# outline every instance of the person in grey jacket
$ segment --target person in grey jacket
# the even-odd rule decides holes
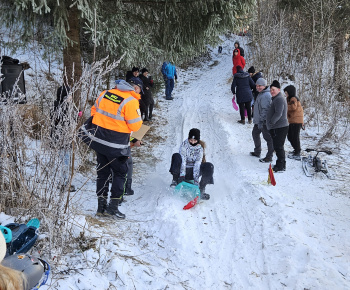
[[[284,145],[288,130],[289,123],[287,117],[287,102],[285,96],[281,93],[280,84],[276,79],[270,86],[270,91],[272,98],[271,105],[267,113],[266,118],[266,124],[267,128],[270,132],[273,142],[273,146],[276,153],[277,159],[276,164],[273,168],[274,172],[282,171],[286,171],[286,165]]]
[[[256,89],[258,93],[255,103],[254,108],[254,114],[253,120],[254,126],[252,131],[252,135],[254,142],[255,147],[253,152],[249,152],[251,156],[260,157],[261,151],[261,143],[260,134],[262,133],[264,139],[267,143],[268,151],[265,158],[258,160],[261,162],[271,162],[272,160],[274,150],[273,146],[273,142],[269,131],[266,126],[266,116],[267,112],[271,105],[271,97],[270,90],[265,79],[259,78],[256,83]]]

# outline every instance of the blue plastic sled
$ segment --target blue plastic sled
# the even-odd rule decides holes
[[[37,229],[39,228],[40,224],[39,219],[31,219],[27,224],[11,223],[6,225],[12,232],[12,240],[7,244],[7,248],[6,257],[14,254],[15,253],[26,253],[32,248],[36,241],[38,237]]]
[[[198,196],[199,198],[200,196],[200,191],[198,186],[188,182],[184,181],[184,182],[179,183],[175,188],[174,192],[181,197],[183,197],[187,200],[192,200]]]

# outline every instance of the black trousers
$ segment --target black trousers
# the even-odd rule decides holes
[[[96,190],[97,196],[102,196],[106,198],[108,197],[109,186],[111,182],[111,198],[121,198],[124,194],[127,174],[128,172],[128,157],[112,157],[101,154],[96,151],[97,159],[97,175]]]
[[[213,175],[214,171],[214,167],[212,163],[208,162],[206,162],[201,164],[200,169],[200,173],[201,179],[199,183],[199,185],[200,189],[201,189],[205,188],[207,184],[214,184]],[[180,154],[175,152],[172,156],[172,160],[171,165],[169,172],[173,175],[173,179],[175,180],[179,179],[182,162],[182,159]],[[193,168],[186,168],[186,173],[185,180],[193,180]]]
[[[273,142],[273,146],[276,153],[277,158],[276,165],[284,167],[286,163],[285,158],[285,154],[284,145],[285,141],[288,131],[288,127],[289,126],[270,130],[270,134],[272,138]]]
[[[300,141],[300,130],[302,126],[302,124],[289,124],[289,128],[287,137],[292,146],[296,153],[300,154],[301,150]]]
[[[252,119],[251,106],[251,101],[243,103],[241,103],[237,104],[239,105],[240,116],[242,121],[246,120],[245,119],[245,109],[247,110],[247,114],[248,120],[251,120]]]

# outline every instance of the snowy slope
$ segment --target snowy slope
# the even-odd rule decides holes
[[[75,256],[63,257],[55,275],[50,281],[52,289],[350,289],[350,237],[349,230],[350,202],[349,195],[339,194],[341,188],[346,188],[346,178],[331,180],[323,178],[309,178],[304,175],[299,161],[287,160],[287,172],[275,174],[277,186],[267,185],[268,165],[249,155],[253,148],[252,132],[253,125],[238,125],[239,114],[232,109],[230,85],[232,63],[231,55],[234,39],[223,42],[223,54],[219,55],[214,51],[209,62],[188,70],[178,72],[179,80],[174,88],[174,101],[164,101],[161,94],[157,96],[159,106],[155,109],[154,134],[161,136],[161,141],[135,149],[141,154],[152,153],[155,161],[151,164],[139,158],[135,158],[134,196],[129,196],[120,209],[128,218],[124,221],[99,220],[93,217],[97,204],[95,194],[94,171],[91,172],[91,178],[77,194],[76,205],[82,212],[79,222],[85,226],[92,237],[97,237],[97,248]],[[181,210],[186,202],[173,194],[169,187],[171,176],[169,171],[171,156],[187,136],[189,130],[194,127],[201,129],[201,139],[207,143],[206,158],[215,165],[215,184],[206,188],[211,197],[210,201],[203,201],[191,210]],[[302,132],[302,147],[306,147],[306,132]],[[75,182],[78,186],[86,181],[77,176]],[[287,141],[285,146],[287,151],[293,150]],[[349,164],[342,164],[343,168],[349,168]],[[246,39],[240,38],[242,45]],[[330,164],[336,160],[329,158]],[[262,153],[266,153],[266,145]]]

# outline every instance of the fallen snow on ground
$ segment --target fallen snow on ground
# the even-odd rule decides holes
[[[287,159],[287,171],[275,174],[276,186],[267,185],[268,164],[260,163],[257,158],[248,155],[254,148],[251,133],[253,125],[238,125],[239,113],[232,109],[230,83],[232,65],[231,56],[234,38],[223,42],[223,54],[212,51],[212,59],[186,71],[178,70],[179,79],[175,86],[173,102],[164,100],[163,92],[156,97],[158,105],[155,110],[154,133],[162,140],[133,150],[145,155],[150,153],[155,157],[152,163],[135,158],[134,196],[129,196],[119,209],[126,214],[125,222],[94,218],[97,205],[95,193],[95,173],[92,169],[90,182],[78,175],[75,180],[76,186],[86,184],[76,195],[75,205],[82,210],[79,224],[85,226],[87,235],[97,238],[96,246],[81,254],[60,257],[60,264],[45,289],[350,289],[350,236],[349,232],[350,200],[345,188],[348,181],[349,163],[341,163],[342,172],[335,181],[319,176],[311,179],[304,175],[300,161]],[[206,159],[215,165],[215,184],[206,188],[211,197],[209,201],[202,201],[188,212],[182,209],[186,202],[174,194],[170,188],[171,176],[169,172],[171,155],[176,152],[191,128],[200,128],[201,139],[207,143]],[[318,135],[311,127],[301,134],[302,147],[313,146]],[[339,155],[326,157],[333,169],[337,168]],[[345,143],[341,157],[350,156]],[[287,152],[293,150],[287,140],[285,148]],[[240,38],[241,43],[245,44],[246,38]],[[266,145],[261,153],[266,154]],[[316,138],[306,138],[312,134]]]

